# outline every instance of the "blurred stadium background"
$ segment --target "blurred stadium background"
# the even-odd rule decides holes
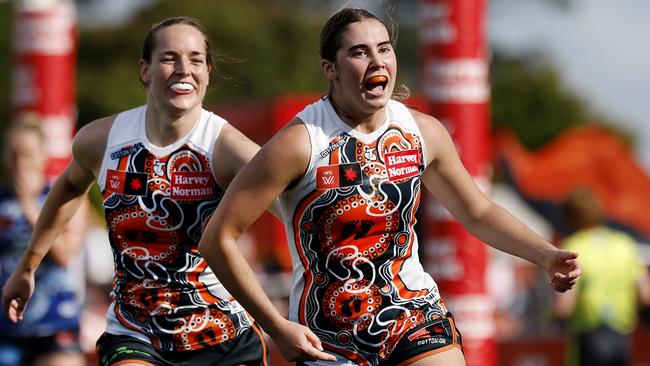
[[[222,1],[194,0],[181,2],[165,0],[0,1],[0,48],[6,50],[0,60],[0,103],[0,127],[6,128],[13,114],[31,108],[47,115],[42,96],[54,95],[55,103],[63,103],[67,92],[72,106],[49,119],[54,171],[65,162],[71,132],[94,119],[145,103],[146,94],[138,80],[141,41],[151,24],[170,16],[187,15],[199,19],[211,36],[219,59],[218,72],[222,76],[213,82],[204,106],[229,120],[255,141],[262,144],[296,112],[327,90],[318,66],[318,32],[325,19],[343,5],[362,6],[380,15],[389,14],[399,25],[398,55],[400,79],[412,90],[411,104],[431,113],[447,110],[430,101],[423,63],[432,62],[426,53],[423,13],[435,17],[437,6],[455,1],[392,1],[258,0]],[[650,180],[647,173],[650,161],[647,114],[635,111],[648,94],[649,73],[637,73],[639,63],[650,61],[647,44],[637,43],[637,37],[650,36],[650,27],[642,28],[634,14],[647,14],[650,8],[635,0],[616,6],[629,8],[627,12],[606,10],[587,1],[557,0],[478,0],[479,34],[486,46],[481,56],[488,67],[485,107],[489,110],[488,128],[481,141],[486,167],[476,174],[490,195],[547,239],[556,242],[566,233],[557,213],[557,205],[575,186],[588,186],[596,192],[606,208],[609,224],[635,236],[646,264],[650,264],[650,221],[644,213],[650,205]],[[527,366],[563,365],[564,329],[550,314],[551,295],[542,273],[528,263],[488,250],[480,279],[490,306],[478,313],[490,315],[482,330],[466,330],[488,340],[491,356],[469,356],[467,364]],[[79,288],[87,300],[84,328],[86,349],[92,361],[94,340],[103,330],[103,316],[112,274],[112,259],[98,209],[96,227],[89,231],[86,248],[73,270],[80,274]],[[242,241],[242,245],[277,306],[286,311],[290,265],[282,226],[270,216],[264,216]],[[68,21],[49,21],[35,38],[53,34],[60,25],[73,42],[66,59],[35,61],[24,53],[37,48],[24,33],[34,13],[53,11],[52,7],[66,7]],[[650,364],[650,325],[650,314],[647,310],[641,314],[641,325],[635,333],[634,366]],[[442,253],[439,247],[425,245],[433,240],[422,240],[421,256],[426,263]],[[37,81],[30,66],[60,78],[45,82]],[[603,49],[611,42],[604,34],[616,39],[616,49]],[[599,15],[606,14],[611,23],[595,23]],[[602,43],[601,47],[588,48],[582,42]],[[420,222],[434,225],[436,214]],[[630,35],[616,30],[628,23]],[[436,259],[431,260],[430,271],[437,272]],[[274,364],[283,364],[277,353],[273,353]],[[592,59],[570,58],[572,52]],[[99,208],[96,189],[92,195]]]

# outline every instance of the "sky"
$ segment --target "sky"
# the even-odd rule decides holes
[[[549,5],[547,0],[485,0],[488,5],[487,31],[489,42],[494,46],[514,52],[527,53],[533,51],[541,53],[560,71],[563,81],[590,104],[592,108],[628,129],[637,139],[636,155],[641,165],[650,173],[650,116],[647,111],[650,103],[650,6],[649,0],[563,0],[570,5],[566,8]],[[126,19],[123,15],[132,11],[131,7],[139,7],[152,2],[152,0],[118,0],[98,1],[87,1],[102,11],[85,11],[85,22],[96,22],[105,19]],[[350,1],[331,2],[330,7],[337,7]],[[357,5],[377,2],[356,0]]]
[[[650,116],[648,112],[650,101],[650,2],[646,0],[569,0],[570,7],[566,9],[545,5],[540,0],[492,0],[488,16],[488,34],[491,44],[514,52],[541,51],[561,73],[564,82],[589,102],[593,108],[616,121],[633,133],[637,139],[636,155],[644,168],[650,173]]]

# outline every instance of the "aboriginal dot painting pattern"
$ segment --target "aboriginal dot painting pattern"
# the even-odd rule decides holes
[[[401,277],[406,261],[418,256],[413,251],[415,217],[420,197],[420,176],[422,172],[422,143],[419,133],[404,130],[398,122],[391,122],[385,132],[368,145],[349,135],[343,137],[346,143],[342,144],[340,135],[330,141],[330,146],[337,144],[341,146],[330,154],[328,165],[359,163],[364,176],[360,185],[313,191],[305,196],[298,205],[293,218],[296,248],[305,270],[305,285],[299,304],[300,322],[310,327],[324,343],[326,348],[359,364],[375,365],[388,358],[403,334],[410,329],[445,314],[440,306],[431,306],[431,298],[438,299],[437,289],[409,289]],[[387,156],[405,153],[418,158],[419,171],[403,179],[389,179]]]
[[[164,156],[156,156],[140,144],[121,148],[132,153],[119,158],[116,171],[144,173],[147,187],[145,196],[132,196],[106,191],[102,192],[106,218],[115,264],[114,288],[111,294],[116,317],[123,326],[147,335],[155,347],[167,351],[188,351],[216,345],[236,337],[238,333],[250,326],[250,321],[243,311],[232,312],[233,305],[229,300],[230,296],[214,290],[216,280],[197,250],[203,228],[224,193],[215,182],[207,155],[187,144]],[[182,188],[188,193],[187,200],[174,194],[173,179],[175,175],[191,179],[203,179],[200,189]],[[214,193],[206,199],[205,191]]]

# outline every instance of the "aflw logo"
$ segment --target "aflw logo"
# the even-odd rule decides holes
[[[362,173],[360,163],[352,163],[324,166],[318,167],[316,171],[316,189],[328,189],[353,186],[362,184],[364,175]]]
[[[332,184],[334,181],[334,177],[332,176],[330,177],[322,177],[323,184],[326,185],[332,185]]]
[[[115,180],[117,179],[115,178],[120,179],[116,177],[112,177],[109,182],[110,182],[110,185],[113,190],[118,190],[120,186],[120,182],[119,180]]]
[[[107,172],[105,184],[105,190],[109,192],[133,196],[147,196],[148,190],[148,173],[120,171],[112,169],[108,169]]]

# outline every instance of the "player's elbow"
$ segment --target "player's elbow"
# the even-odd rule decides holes
[[[209,231],[206,227],[206,230],[203,234],[198,244],[198,250],[201,255],[208,263],[211,267],[218,264],[219,258],[223,258],[224,247],[223,240],[220,240],[220,236],[219,233],[213,230]]]
[[[474,233],[479,231],[489,220],[495,208],[495,205],[488,201],[479,204],[475,204],[467,207],[460,215],[457,215],[457,218],[462,225],[470,232]]]
[[[211,245],[211,240],[204,234],[199,242],[198,246],[198,250],[201,256],[210,264],[214,264],[213,258],[216,257],[215,252],[216,248],[214,248],[214,245]]]

